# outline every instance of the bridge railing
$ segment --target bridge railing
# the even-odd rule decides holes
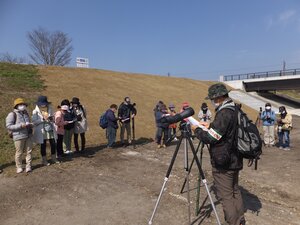
[[[238,80],[255,79],[259,78],[276,77],[282,76],[299,75],[300,73],[300,69],[291,69],[287,70],[283,70],[273,71],[261,72],[249,73],[245,74],[227,75],[223,76],[223,81],[231,81]]]

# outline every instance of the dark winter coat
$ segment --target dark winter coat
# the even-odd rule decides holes
[[[64,115],[64,121],[73,121],[75,120],[76,116],[73,110],[71,110],[67,112]],[[74,128],[75,124],[74,122],[73,123],[69,123],[64,126],[65,131],[66,130],[70,130]]]
[[[168,128],[169,124],[167,123],[161,123],[161,118],[165,115],[164,113],[160,111],[156,111],[155,114],[155,116],[156,126],[160,128]]]
[[[122,119],[120,120],[125,120],[124,123],[130,123],[130,118],[131,114],[136,114],[136,110],[133,106],[132,104],[127,104],[123,103],[119,106],[118,113],[118,117]]]
[[[209,150],[211,158],[211,163],[213,167],[218,169],[233,170],[239,170],[243,168],[243,159],[238,153],[237,148],[232,144],[235,138],[234,121],[235,114],[234,110],[227,108],[229,106],[234,106],[234,102],[230,99],[228,99],[220,106],[216,110],[216,115],[214,121],[210,125],[209,130],[205,131],[199,128],[195,130],[196,137],[206,144],[210,144],[210,148]]]
[[[106,113],[106,117],[108,122],[108,127],[112,127],[116,129],[118,128],[118,122],[117,124],[118,118],[116,117],[115,116],[114,112],[110,109],[108,109]]]

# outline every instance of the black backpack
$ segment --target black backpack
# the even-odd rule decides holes
[[[260,134],[255,124],[248,118],[246,113],[243,112],[240,105],[236,104],[235,107],[235,115],[234,119],[237,121],[234,128],[236,132],[235,135],[236,135],[234,143],[233,143],[241,156],[244,158],[249,159],[248,167],[249,166],[251,166],[255,160],[255,171],[257,168],[257,162],[260,158],[260,156],[262,152],[262,140],[260,136]]]

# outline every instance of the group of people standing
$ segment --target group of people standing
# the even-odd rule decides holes
[[[167,144],[171,141],[173,140],[177,140],[176,134],[177,124],[162,123],[161,120],[163,117],[170,116],[175,116],[176,114],[175,105],[172,103],[169,104],[168,109],[166,105],[162,102],[164,101],[159,101],[156,105],[153,111],[154,111],[155,122],[156,124],[156,129],[155,140],[157,144],[157,148],[166,148]],[[210,122],[212,115],[211,111],[208,108],[207,103],[202,103],[202,104],[198,114],[198,117],[201,122]],[[190,106],[188,102],[183,102],[180,109],[180,112],[184,111],[186,108],[190,107]]]
[[[67,154],[72,153],[71,148],[72,139],[74,140],[75,152],[85,151],[85,133],[87,130],[87,121],[86,110],[77,97],[73,97],[70,103],[69,99],[64,99],[58,107],[56,112],[54,112],[51,102],[48,101],[47,96],[39,96],[37,100],[36,105],[30,117],[27,108],[28,105],[23,98],[18,98],[14,100],[13,109],[6,118],[6,127],[10,133],[13,139],[16,150],[15,158],[17,173],[23,172],[22,159],[23,152],[26,152],[26,163],[25,172],[31,172],[32,168],[31,164],[32,158],[31,154],[33,146],[33,143],[40,145],[40,151],[42,158],[42,164],[46,166],[50,165],[47,159],[46,148],[48,142],[49,142],[51,153],[51,163],[60,163],[61,159]],[[81,148],[79,148],[78,138],[80,134],[81,140]]]
[[[279,109],[279,116],[277,117],[275,112],[272,108],[271,104],[266,102],[265,106],[265,110],[261,110],[259,114],[258,123],[258,125],[260,125],[260,121],[262,122],[264,143],[266,147],[270,147],[275,146],[275,134],[277,130],[278,140],[278,145],[279,149],[280,149],[288,151],[290,150],[290,132],[292,129],[292,115],[288,113],[285,106],[280,106]]]

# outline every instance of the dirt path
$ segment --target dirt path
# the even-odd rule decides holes
[[[137,150],[131,147],[108,150],[97,147],[91,148],[82,156],[71,158],[63,164],[37,168],[30,174],[14,175],[14,167],[6,168],[4,174],[0,174],[0,224],[7,225],[51,225],[56,224],[71,225],[134,225],[147,224],[155,204],[175,146],[171,146],[166,149],[156,150],[154,143],[138,146]],[[300,132],[297,128],[292,131],[293,150],[289,152],[281,151],[276,148],[265,149],[258,171],[245,167],[240,176],[240,184],[242,188],[246,211],[247,224],[268,225],[300,225],[300,196],[299,192],[300,182],[300,149],[299,145],[300,141],[296,139]],[[176,225],[187,224],[187,206],[186,195],[179,194],[185,174],[183,167],[183,151],[180,151],[155,218],[153,224],[166,225]],[[203,165],[208,181],[212,181],[208,155],[206,149],[204,152]],[[204,218],[201,225],[216,224],[214,213]],[[191,187],[196,187],[197,172],[193,167]],[[192,199],[192,212],[194,212],[196,190],[192,190]],[[216,205],[219,215],[223,219],[221,204]],[[203,201],[206,193],[201,189],[201,201]],[[193,224],[199,224],[200,220]]]

